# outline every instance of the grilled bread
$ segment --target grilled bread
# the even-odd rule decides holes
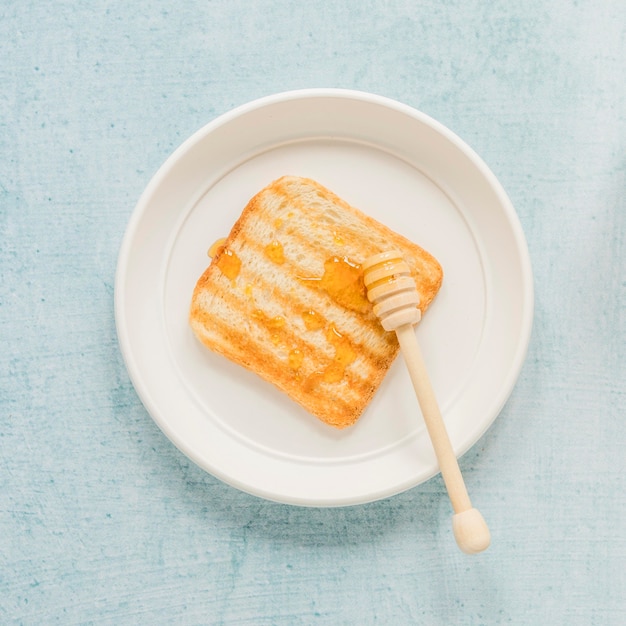
[[[213,257],[209,267],[199,279],[193,293],[189,319],[195,335],[208,348],[253,371],[277,387],[319,419],[335,428],[344,428],[356,422],[376,391],[399,350],[395,334],[383,330],[367,299],[360,265],[367,257],[391,248],[399,250],[411,268],[420,296],[420,308],[423,314],[440,288],[443,272],[436,259],[420,247],[354,208],[318,183],[305,177],[283,176],[252,197],[226,239],[210,253]]]

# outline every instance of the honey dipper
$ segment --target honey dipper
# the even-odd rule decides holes
[[[490,545],[490,532],[480,512],[473,508],[434,393],[430,382],[413,327],[422,318],[418,305],[420,299],[408,265],[397,251],[388,251],[369,257],[362,266],[369,299],[373,304],[374,311],[386,331],[395,331],[406,363],[439,465],[454,511],[452,521],[453,531],[458,545],[462,551],[471,554],[480,552]]]

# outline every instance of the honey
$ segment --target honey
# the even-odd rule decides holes
[[[336,231],[333,231],[333,239],[334,243],[340,246],[341,246],[345,245],[345,241],[342,235]]]
[[[260,309],[256,309],[252,314],[254,318],[262,322],[267,327],[274,330],[283,328],[286,324],[286,320],[283,316],[279,315],[270,318],[264,311]]]
[[[316,390],[323,379],[323,374],[320,372],[313,372],[303,380],[303,388],[305,392],[310,393]]]
[[[267,324],[269,328],[274,329],[281,329],[285,327],[286,321],[283,316],[278,315],[267,320]]]
[[[257,309],[252,312],[252,317],[260,322],[270,334],[270,339],[273,344],[277,345],[282,341],[283,337],[282,331],[286,324],[286,318],[280,315],[269,317],[262,309]]]
[[[326,260],[322,276],[300,278],[324,291],[339,304],[351,310],[363,313],[369,311],[370,305],[367,299],[361,266],[346,257],[333,256]],[[320,371],[313,372],[303,380],[304,387],[310,391],[314,389],[321,383],[339,383],[345,376],[346,368],[356,360],[357,354],[349,339],[343,335],[333,323],[329,325],[326,319],[312,308],[300,312],[306,331],[317,331],[325,328],[325,338],[334,349],[334,355],[331,361]],[[285,337],[284,330],[287,320],[281,315],[270,317],[262,309],[255,309],[251,315],[266,329],[273,344],[278,345]],[[297,377],[304,362],[305,354],[300,348],[292,348],[288,354],[287,361],[289,367]],[[285,263],[284,249],[279,241],[274,241],[263,249],[266,256],[275,263]],[[238,260],[232,251],[224,249],[218,259],[219,267],[223,258],[229,259],[222,270],[225,274],[230,264],[236,266]],[[246,294],[251,295],[251,285],[246,286]],[[237,266],[235,277],[239,270]]]
[[[277,264],[283,264],[285,261],[284,250],[282,244],[278,241],[273,241],[265,247],[264,251],[266,256],[273,262]]]
[[[325,261],[323,275],[315,277],[300,277],[300,279],[324,291],[339,304],[347,308],[360,313],[367,313],[370,309],[366,290],[363,280],[363,272],[360,264],[355,263],[346,257],[333,256]],[[311,391],[319,382],[336,383],[342,380],[345,375],[346,368],[355,361],[357,354],[348,338],[344,337],[332,323],[326,330],[326,339],[335,348],[335,354],[333,359],[323,371],[311,374],[305,382],[305,387]],[[306,329],[310,331],[323,329],[326,325],[326,320],[313,309],[303,311],[301,315]]]
[[[304,324],[307,330],[312,331],[319,330],[325,326],[325,320],[320,314],[313,310],[307,310],[302,312],[301,316],[304,322]]]
[[[296,348],[296,349],[291,350],[288,356],[288,362],[289,366],[293,371],[297,372],[301,367],[303,363],[304,358],[304,354],[301,350]]]
[[[223,248],[227,238],[220,238],[215,241],[207,251],[207,255],[212,258],[219,252],[221,248]]]
[[[324,262],[324,274],[320,277],[310,277],[302,278],[300,280],[309,281],[328,293],[336,302],[346,308],[359,313],[366,313],[370,308],[366,293],[361,265],[352,261],[346,257],[332,256]]]
[[[217,265],[224,275],[231,280],[235,280],[239,274],[241,267],[241,261],[233,251],[222,247],[217,258]]]
[[[352,347],[349,340],[338,331],[332,323],[327,332],[326,337],[329,343],[334,346],[336,352],[335,359],[336,362],[344,366],[351,364],[356,358],[356,353]]]
[[[349,340],[340,333],[335,326],[331,324],[327,331],[326,336],[327,340],[335,349],[335,356],[332,362],[326,368],[323,373],[323,381],[329,383],[335,383],[340,381],[344,376],[346,368],[355,360],[357,355]]]
[[[389,283],[394,282],[399,275],[393,274],[392,275],[376,280],[370,283],[367,287],[368,290],[371,290],[381,285]]]
[[[357,355],[348,339],[340,334],[333,324],[328,328],[326,336],[328,340],[335,348],[335,355],[332,361],[327,365],[323,371],[314,372],[308,376],[304,382],[305,389],[309,392],[315,390],[320,383],[338,383],[344,378],[347,367],[355,360]]]

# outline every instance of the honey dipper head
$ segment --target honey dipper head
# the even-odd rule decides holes
[[[418,323],[421,317],[421,313],[418,307],[420,299],[408,265],[403,259],[399,252],[393,250],[374,255],[369,258],[362,264],[364,280],[368,293],[368,298],[374,305],[373,309],[375,314],[381,321],[383,328],[388,331],[392,331],[404,325]]]

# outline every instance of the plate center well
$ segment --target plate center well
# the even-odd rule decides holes
[[[281,145],[243,161],[214,183],[209,181],[199,198],[181,212],[187,213],[172,241],[163,284],[164,321],[171,354],[181,380],[208,419],[252,447],[264,449],[268,454],[321,462],[333,462],[379,454],[419,433],[424,428],[408,375],[399,357],[364,415],[354,427],[339,432],[321,423],[272,386],[254,374],[207,350],[194,338],[186,320],[194,284],[210,262],[206,252],[214,241],[226,235],[251,197],[271,181],[285,174],[312,177],[354,206],[397,231],[432,253],[444,267],[444,280],[441,291],[416,331],[444,414],[457,399],[479,348],[484,325],[486,290],[480,255],[471,229],[462,212],[435,182],[411,165],[378,148],[352,141],[313,139]]]

